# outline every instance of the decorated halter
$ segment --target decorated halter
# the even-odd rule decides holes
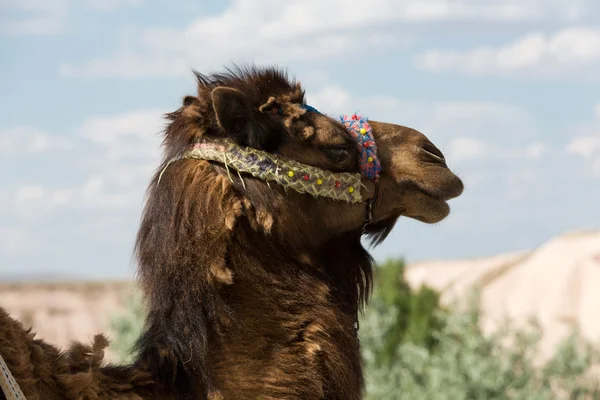
[[[359,153],[359,167],[360,173],[338,173],[301,163],[285,157],[253,148],[239,145],[230,139],[224,138],[202,138],[200,142],[194,144],[186,151],[169,162],[184,158],[215,161],[224,164],[231,180],[230,168],[234,170],[239,174],[246,173],[263,180],[279,184],[286,189],[290,189],[317,197],[323,197],[353,203],[358,203],[362,202],[361,190],[362,186],[361,177],[377,182],[381,168],[371,127],[367,119],[354,114],[350,116],[341,116],[340,120],[347,130],[348,135],[354,139]],[[368,203],[367,226],[370,222],[372,208],[375,198],[371,198]],[[321,113],[317,110],[308,105],[302,105],[306,112]]]
[[[368,118],[354,114],[350,116],[344,115],[340,116],[340,122],[346,127],[349,136],[354,139],[359,153],[359,166],[361,175],[366,178],[375,182],[379,180],[379,176],[381,169],[381,165],[377,155],[377,148],[375,140],[373,136],[372,128],[368,122]],[[317,109],[309,105],[301,106],[309,112],[320,113]]]
[[[240,173],[247,173],[262,180],[274,182],[298,192],[310,194],[316,197],[320,196],[352,203],[357,203],[363,201],[360,194],[361,182],[361,175],[357,173],[335,173],[305,164],[254,148],[238,145],[230,139],[204,139],[203,141],[195,144],[183,154],[181,158],[189,158],[216,161],[225,165],[229,174],[229,167]]]
[[[370,180],[374,181],[378,181],[381,169],[381,165],[377,155],[377,147],[373,136],[372,129],[366,118],[354,114],[351,116],[341,116],[340,120],[347,130],[349,135],[355,140],[359,154],[359,164],[361,175]]]

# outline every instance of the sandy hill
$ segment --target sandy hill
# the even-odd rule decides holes
[[[443,292],[442,301],[448,303],[461,296],[471,287],[478,285],[481,290],[481,305],[484,328],[490,330],[497,326],[505,317],[524,322],[530,315],[537,318],[544,332],[541,351],[544,356],[550,355],[556,343],[575,327],[588,339],[600,343],[600,290],[600,230],[570,233],[560,236],[529,252],[521,252],[480,259],[444,261],[431,261],[413,264],[407,267],[407,279],[412,287],[417,287],[424,283]]]
[[[532,251],[520,252],[476,259],[428,261],[407,266],[407,279],[413,287],[424,283],[443,292],[442,301],[449,302],[476,284],[482,288],[482,304],[484,328],[491,329],[505,316],[522,320],[533,314],[539,319],[545,332],[542,351],[548,354],[558,340],[568,333],[570,327],[577,326],[588,339],[600,341],[600,291],[595,290],[600,284],[600,231],[587,231],[567,234],[556,238]],[[27,326],[33,326],[38,336],[60,346],[66,346],[72,340],[89,341],[94,334],[104,332],[111,336],[110,321],[115,314],[123,312],[133,288],[132,282],[94,282],[0,283],[0,305]]]
[[[26,328],[32,326],[38,338],[42,338],[58,346],[65,347],[73,340],[90,342],[96,333],[105,333],[110,338],[114,333],[110,328],[111,318],[117,314],[123,312],[133,292],[133,284],[129,282],[60,282],[55,281],[41,283],[29,282],[19,283],[15,282],[7,283],[0,283],[0,306],[4,308],[15,318],[21,321]],[[106,357],[114,360],[115,354],[107,352]]]

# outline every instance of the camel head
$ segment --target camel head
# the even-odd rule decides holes
[[[165,141],[168,160],[179,158],[183,154],[210,161],[214,168],[227,177],[254,209],[255,225],[301,248],[310,244],[319,245],[333,236],[352,231],[365,233],[378,242],[385,238],[401,215],[427,223],[435,223],[445,218],[451,211],[446,201],[460,195],[463,189],[462,181],[449,169],[442,153],[424,134],[404,126],[368,120],[355,115],[334,119],[308,105],[303,88],[279,70],[250,68],[211,76],[198,75],[198,95],[185,97],[182,108],[169,116],[173,121],[168,130]],[[270,176],[263,174],[266,161]]]

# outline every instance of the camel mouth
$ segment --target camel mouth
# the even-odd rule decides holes
[[[443,220],[450,215],[450,207],[447,201],[430,195],[425,192],[423,192],[429,199],[428,205],[426,210],[421,210],[421,213],[413,215],[406,214],[406,216],[414,219],[424,223],[432,224],[437,223]]]
[[[446,218],[446,215],[445,217],[437,218],[426,217],[418,216],[410,216],[410,218],[414,219],[420,222],[428,224],[435,224],[442,221],[442,220]],[[449,210],[448,213],[449,215]]]
[[[449,216],[450,212],[450,207],[448,201],[461,195],[464,189],[462,181],[448,169],[440,166],[443,169],[441,175],[436,175],[435,184],[417,184],[416,188],[422,196],[419,202],[419,206],[410,213],[405,213],[406,216],[419,221],[430,224],[437,223]]]
[[[452,199],[459,197],[464,191],[464,185],[461,179],[457,176],[446,166],[438,165],[439,171],[436,175],[435,184],[422,184],[418,186],[420,190],[433,199],[444,203]]]

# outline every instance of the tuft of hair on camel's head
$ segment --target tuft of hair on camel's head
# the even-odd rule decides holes
[[[307,101],[303,87],[278,68],[237,67],[220,74],[204,75],[196,72],[198,95],[184,97],[182,107],[167,115],[169,122],[164,135],[164,158],[151,181],[136,244],[139,280],[149,310],[143,333],[137,344],[138,364],[150,370],[157,380],[187,393],[201,394],[205,398],[248,398],[359,399],[363,384],[355,325],[358,311],[367,298],[371,284],[372,260],[360,241],[364,234],[376,244],[385,239],[401,215],[434,224],[449,215],[448,200],[461,194],[464,185],[450,170],[442,153],[420,132],[403,126],[369,120],[363,116],[332,117],[315,109]]]

